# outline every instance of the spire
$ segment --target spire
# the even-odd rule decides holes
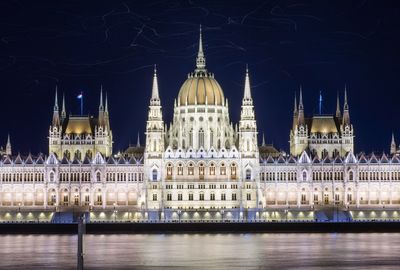
[[[339,92],[337,92],[337,98],[336,113],[336,118],[340,118],[341,117],[340,104],[339,96]]]
[[[294,110],[293,111],[294,115],[297,115],[298,111],[297,104],[297,100],[296,93],[295,91],[294,102]]]
[[[140,143],[140,136],[138,131],[137,138],[137,142],[136,147],[140,147],[141,146]]]
[[[396,144],[394,136],[394,134],[392,131],[392,137],[390,149],[390,154],[392,155],[396,154],[397,150],[396,148]]]
[[[265,141],[265,137],[263,132],[262,139],[262,146],[265,146],[266,145]]]
[[[252,100],[251,93],[250,83],[249,76],[248,67],[246,64],[246,72],[245,81],[244,94],[244,98],[242,99],[247,100]]]
[[[300,94],[299,98],[298,115],[298,125],[303,125],[305,124],[304,115],[303,96],[302,98],[302,87],[300,84]]]
[[[103,98],[103,86],[101,85],[100,98],[99,109],[100,113],[102,111],[104,111]]]
[[[292,129],[294,130],[298,124],[298,113],[297,100],[297,96],[295,91],[294,101],[293,118]]]
[[[66,113],[65,100],[65,96],[63,92],[62,106],[62,110],[61,115],[62,120],[64,120],[66,117]]]
[[[12,149],[11,146],[10,135],[8,134],[7,142],[6,147],[6,155],[10,155],[11,157],[12,153]]]
[[[150,102],[150,105],[160,105],[159,91],[158,86],[157,72],[156,65],[154,65],[154,74],[153,79],[152,94]]]
[[[56,84],[55,95],[55,100],[54,107],[54,111],[58,111],[57,112],[59,111],[58,102],[58,87]]]
[[[108,114],[108,94],[106,91],[105,102],[105,113]]]
[[[202,28],[200,24],[199,39],[199,47],[197,56],[196,61],[196,71],[205,71],[206,64],[206,60],[204,55],[202,37]]]
[[[343,125],[350,125],[350,120],[349,109],[347,95],[347,86],[345,85],[344,95],[344,99],[343,116]]]
[[[52,126],[60,126],[59,110],[58,103],[58,88],[56,85],[55,94],[55,102],[53,110],[53,113]]]
[[[300,89],[299,104],[299,110],[304,110],[303,102],[302,93],[302,87],[300,84]]]

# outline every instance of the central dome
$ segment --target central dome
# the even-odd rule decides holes
[[[184,82],[179,92],[178,98],[180,105],[205,105],[207,100],[207,105],[223,105],[224,95],[221,87],[212,74],[202,73],[195,73],[189,75],[188,79]]]

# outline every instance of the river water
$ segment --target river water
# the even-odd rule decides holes
[[[400,269],[400,234],[332,234],[159,234],[117,235],[85,235],[85,269],[238,269],[380,269]],[[76,269],[76,251],[77,235],[0,235],[0,269]]]

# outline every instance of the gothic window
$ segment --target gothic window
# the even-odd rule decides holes
[[[247,169],[246,172],[245,179],[247,180],[251,180],[251,169]]]
[[[200,163],[199,168],[199,174],[200,176],[204,176],[204,167],[203,163]]]
[[[233,163],[231,165],[231,177],[234,178],[236,177],[236,165],[237,164]]]
[[[54,172],[50,172],[49,178],[50,180],[50,182],[54,182]]]
[[[213,131],[214,130],[210,129],[210,147],[214,146],[213,145],[213,140],[214,138]]]
[[[307,172],[303,171],[302,177],[303,179],[303,181],[307,181]]]
[[[90,160],[92,157],[92,153],[89,149],[86,153],[86,155]]]
[[[70,159],[71,155],[69,151],[67,149],[64,153],[64,156],[68,159]]]
[[[172,177],[172,166],[173,165],[169,164],[167,166],[167,176],[168,178]]]
[[[220,169],[220,175],[226,175],[226,168],[224,163],[222,163]]]
[[[322,152],[322,156],[321,154],[322,158],[326,158],[328,156],[328,152],[325,148]]]
[[[99,182],[101,181],[101,176],[100,172],[97,172],[96,175],[96,181]]]
[[[158,173],[156,169],[153,169],[152,174],[152,180],[155,181],[156,181],[158,177]]]
[[[201,128],[199,131],[198,140],[199,138],[199,148],[202,147],[204,147],[204,130]]]
[[[221,147],[221,143],[220,139],[218,139],[217,146],[218,149],[222,148]]]
[[[210,175],[215,175],[215,165],[212,163],[210,166]]]
[[[225,144],[225,148],[228,149],[230,149],[230,145],[229,140],[226,140]]]
[[[354,175],[353,177],[353,173],[351,170],[349,173],[349,181],[353,181]]]
[[[177,171],[178,169],[178,175],[183,175],[183,167],[181,163],[178,165]]]
[[[193,147],[193,129],[191,129],[189,133],[189,147]]]
[[[194,175],[194,167],[192,163],[189,163],[188,170],[188,175]]]

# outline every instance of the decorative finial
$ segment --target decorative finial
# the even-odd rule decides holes
[[[200,23],[199,40],[199,45],[198,54],[196,60],[196,72],[199,71],[205,71],[206,63],[206,62],[203,49],[202,34],[202,27]]]
[[[249,78],[248,65],[246,65],[246,70],[245,81],[244,94],[244,98],[242,99],[247,100],[252,100],[251,93],[250,82]]]

